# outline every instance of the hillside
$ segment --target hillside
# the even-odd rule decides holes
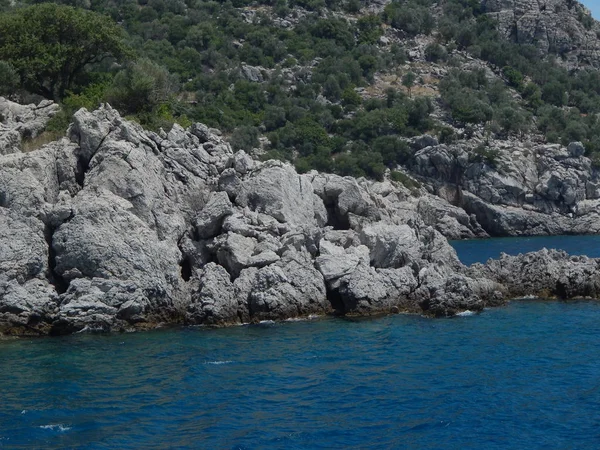
[[[600,187],[597,166],[600,161],[600,76],[596,68],[599,26],[580,3],[569,1],[536,2],[416,1],[362,3],[354,0],[342,2],[186,2],[97,0],[93,2],[67,1],[73,8],[54,3],[5,5],[0,24],[0,93],[22,103],[51,97],[63,106],[43,133],[23,134],[25,152],[62,135],[79,107],[94,109],[104,101],[150,130],[169,130],[175,121],[185,127],[196,121],[220,129],[235,150],[244,150],[256,158],[290,160],[301,174],[311,170],[404,183],[416,196],[431,192],[472,215],[473,228],[459,233],[440,230],[449,237],[496,235],[596,233]],[[13,135],[0,153],[12,152],[17,139]],[[20,39],[24,28],[30,30],[31,40]]]
[[[109,14],[47,3],[32,6],[10,5],[0,17],[0,77],[5,94],[21,103],[0,97],[0,333],[25,334],[142,329],[168,323],[223,325],[319,314],[373,314],[406,311],[439,317],[499,305],[518,296],[598,297],[600,278],[597,260],[547,250],[464,267],[447,240],[490,236],[600,233],[600,182],[597,145],[598,74],[593,56],[595,23],[576,2],[556,12],[566,16],[563,33],[539,5],[536,28],[528,28],[519,4],[439,3],[242,4],[153,2],[101,2],[79,5]],[[515,33],[504,33],[511,10],[519,18]],[[536,32],[552,25],[554,34]]]
[[[598,64],[598,25],[577,1],[536,2],[416,1],[362,3],[358,0],[322,2],[318,0],[285,2],[131,1],[67,1],[61,2],[105,14],[123,31],[120,42],[105,46],[102,58],[81,59],[80,70],[74,71],[75,61],[67,61],[53,73],[41,69],[26,56],[39,50],[15,39],[28,14],[28,29],[42,28],[23,2],[4,10],[0,27],[0,58],[6,62],[0,67],[0,93],[26,103],[30,92],[63,102],[65,113],[50,127],[62,131],[74,111],[82,105],[92,110],[104,100],[151,129],[168,128],[174,120],[184,125],[197,121],[224,130],[235,148],[293,161],[300,172],[314,168],[344,175],[382,178],[385,170],[407,162],[413,154],[408,139],[428,132],[443,143],[466,140],[479,130],[486,138],[522,138],[524,133],[552,143],[583,142],[589,156],[600,150],[598,118],[600,78],[594,69]],[[65,33],[40,37],[41,44],[48,47],[45,57],[56,61],[63,57],[51,42],[63,40]],[[64,13],[46,5],[33,6],[45,18]],[[72,72],[59,87],[54,81],[62,71]],[[113,40],[118,33],[110,31],[99,37]]]

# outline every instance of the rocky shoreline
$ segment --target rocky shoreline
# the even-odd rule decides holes
[[[449,182],[440,154],[455,151],[438,143],[418,150],[412,173],[430,183],[416,192],[391,181],[378,182],[313,172],[299,175],[291,165],[276,161],[258,162],[242,151],[234,153],[218,131],[196,123],[186,130],[176,125],[167,133],[152,133],[120,117],[108,104],[93,112],[78,110],[66,137],[24,154],[19,143],[37,135],[55,110],[52,105],[21,106],[0,98],[0,334],[23,335],[148,329],[165,323],[223,325],[300,317],[316,314],[365,315],[392,312],[412,312],[441,317],[503,304],[509,299],[526,295],[554,296],[562,298],[600,297],[600,261],[547,250],[464,267],[446,238],[483,237],[493,233],[492,221],[514,227],[527,218],[530,230],[540,226],[534,213],[515,205],[528,194],[514,188],[515,204],[505,194],[497,204],[485,203],[481,188],[477,195]],[[575,148],[564,159],[551,155],[553,171],[567,164],[580,175],[592,196],[592,177],[584,173],[590,162]],[[461,183],[494,179],[485,167],[480,174],[463,177]],[[458,188],[463,208],[449,203],[450,187]],[[557,202],[568,203],[568,174],[559,181],[566,187]],[[571,219],[557,205],[545,202],[564,221]],[[515,220],[508,221],[507,207],[517,209]],[[496,180],[489,183],[498,191],[507,188]],[[455,162],[465,158],[454,152]],[[536,164],[550,164],[537,157]],[[598,215],[586,215],[589,223]]]

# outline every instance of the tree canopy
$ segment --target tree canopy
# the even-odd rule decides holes
[[[0,59],[9,62],[21,79],[21,84],[30,91],[55,100],[62,99],[78,75],[82,73],[87,65],[99,62],[108,57],[121,59],[128,55],[128,50],[124,42],[124,32],[109,17],[93,12],[54,3],[43,3],[15,10],[0,16]]]

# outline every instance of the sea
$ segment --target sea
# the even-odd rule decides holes
[[[555,301],[519,300],[506,306],[444,319],[431,319],[416,315],[397,315],[356,319],[313,317],[301,321],[271,322],[220,329],[182,327],[123,334],[91,334],[38,338],[5,338],[0,341],[0,449],[496,449],[600,449],[600,303],[593,301]],[[497,240],[455,244],[462,259],[478,259],[468,252],[481,251],[480,261],[488,258]],[[594,237],[587,243],[557,236],[554,246],[568,241],[587,252],[598,244]],[[528,248],[524,241],[514,241],[514,249]]]

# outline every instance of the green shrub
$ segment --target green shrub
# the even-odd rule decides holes
[[[130,64],[125,70],[119,72],[115,77],[113,82],[106,95],[108,101],[122,111],[132,114],[151,111],[161,104],[167,102],[178,89],[177,77],[170,74],[166,68],[155,63],[146,57]]]
[[[476,162],[482,162],[494,168],[497,167],[499,155],[499,151],[496,149],[491,149],[486,147],[485,145],[481,144],[475,148],[473,152],[470,156],[471,161]]]
[[[425,57],[427,61],[436,62],[442,62],[447,60],[448,54],[445,48],[440,45],[435,43],[430,43],[432,44],[427,45],[425,49]]]
[[[243,126],[235,129],[229,140],[231,145],[234,150],[242,150],[249,151],[259,146],[259,134],[258,130],[254,127],[247,126]]]
[[[392,171],[390,175],[391,180],[402,184],[406,187],[410,189],[421,189],[421,183],[407,175],[401,172],[397,171]]]
[[[0,95],[9,95],[14,93],[18,86],[20,81],[19,77],[17,73],[11,64],[5,61],[0,61]]]

